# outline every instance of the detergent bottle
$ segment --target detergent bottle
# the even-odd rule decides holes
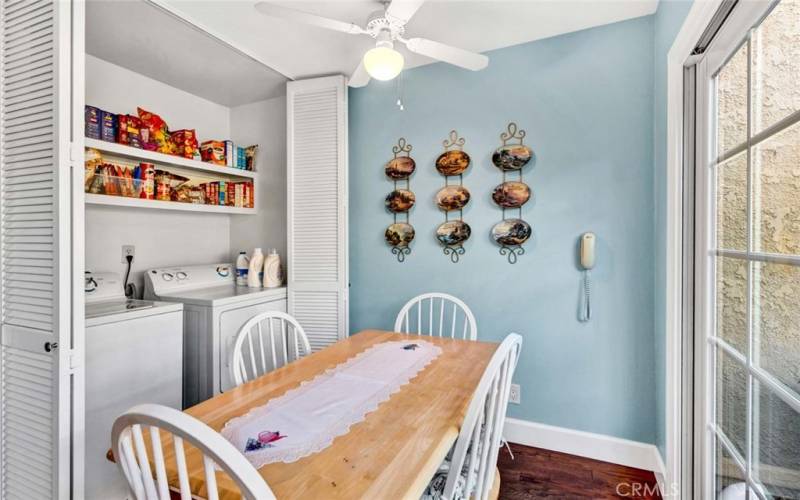
[[[240,251],[236,261],[236,286],[247,286],[247,279],[249,268],[249,260],[245,251]]]
[[[251,288],[261,288],[261,275],[263,267],[264,256],[260,247],[255,249],[250,259],[247,277],[247,286]]]
[[[266,258],[264,263],[263,284],[264,288],[274,288],[279,287],[282,283],[281,262],[280,257],[277,252],[277,249],[273,248]]]

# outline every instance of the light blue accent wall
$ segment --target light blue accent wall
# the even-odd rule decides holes
[[[666,458],[666,418],[666,320],[665,316],[666,306],[666,191],[667,167],[666,163],[667,133],[667,55],[692,5],[691,0],[661,0],[657,11],[654,16],[654,61],[655,65],[654,88],[654,190],[655,210],[654,214],[656,271],[655,278],[655,338],[656,410],[657,420],[655,442],[663,458]]]
[[[511,417],[652,443],[656,436],[654,317],[653,83],[654,18],[649,16],[490,52],[490,67],[474,73],[443,64],[433,64],[404,72],[402,92],[407,110],[397,110],[395,83],[372,82],[365,88],[350,91],[350,320],[353,333],[366,328],[391,329],[397,312],[407,299],[426,291],[447,291],[465,300],[476,314],[480,339],[497,341],[513,330],[525,337],[521,360],[515,379],[522,385],[522,405],[509,407]],[[534,236],[516,266],[508,264],[488,234],[502,214],[489,198],[492,190],[502,177],[489,159],[509,121],[514,121],[527,131],[526,142],[536,151],[535,165],[526,167],[524,176],[534,193],[534,200],[523,208],[523,217],[534,227]],[[453,265],[434,239],[434,229],[445,219],[432,200],[445,181],[432,166],[451,128],[467,139],[465,149],[474,160],[463,181],[474,197],[463,215],[474,231],[461,262]],[[411,143],[418,168],[410,183],[418,199],[410,219],[418,234],[406,263],[398,263],[383,238],[384,228],[393,220],[382,204],[393,184],[383,175],[383,164],[392,157],[391,149],[401,135]],[[577,322],[581,278],[576,255],[579,234],[591,230],[598,235],[596,270],[592,271],[594,317],[588,325]]]

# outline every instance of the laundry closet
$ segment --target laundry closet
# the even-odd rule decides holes
[[[113,498],[125,491],[124,481],[104,455],[114,418],[133,405],[148,402],[186,409],[234,386],[231,376],[231,350],[242,325],[258,313],[271,310],[287,312],[287,292],[283,280],[287,250],[286,77],[180,18],[177,13],[147,2],[90,2],[86,4],[84,144],[85,156],[84,192],[86,336],[86,498]],[[253,254],[266,255],[267,265],[249,266],[246,258],[262,260]]]
[[[210,32],[179,10],[181,2],[150,0],[118,2],[62,0],[0,0],[0,191],[0,333],[0,441],[4,443],[0,471],[0,491],[47,498],[122,498],[127,490],[116,465],[107,459],[112,419],[141,401],[187,408],[231,387],[229,357],[231,343],[245,321],[261,310],[289,311],[303,326],[314,351],[347,335],[347,94],[343,75],[291,81],[229,39]],[[281,256],[283,280],[268,287],[236,286],[236,261],[241,251],[250,256],[255,248]]]

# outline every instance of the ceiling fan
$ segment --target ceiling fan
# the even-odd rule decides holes
[[[262,1],[255,4],[255,8],[262,14],[355,35],[368,35],[376,40],[376,46],[365,54],[360,63],[349,79],[349,85],[353,87],[364,87],[371,78],[386,81],[394,78],[403,70],[404,60],[402,54],[394,49],[394,42],[401,42],[409,51],[473,71],[484,69],[488,63],[487,56],[458,48],[424,38],[404,38],[406,24],[426,0],[385,0],[384,9],[372,13],[367,19],[365,28],[354,24],[332,19]]]

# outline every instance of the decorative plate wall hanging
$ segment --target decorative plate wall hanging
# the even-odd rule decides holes
[[[518,129],[514,122],[508,124],[507,131],[499,135],[503,145],[496,149],[492,156],[492,161],[495,166],[502,171],[502,178],[503,182],[494,189],[492,196],[493,201],[502,208],[503,220],[496,224],[491,231],[492,238],[501,246],[500,251],[501,255],[507,256],[508,262],[512,264],[516,263],[519,256],[525,254],[525,249],[521,246],[531,237],[532,231],[531,226],[521,218],[522,214],[522,206],[529,201],[532,195],[530,188],[522,180],[522,169],[529,163],[533,156],[532,150],[522,143],[527,132]],[[507,181],[507,174],[517,172],[519,177],[516,181]],[[507,218],[506,211],[517,209],[517,218]]]
[[[438,226],[436,230],[436,238],[443,247],[444,254],[449,256],[453,263],[457,263],[465,251],[463,244],[471,236],[471,228],[463,219],[463,209],[469,201],[471,196],[469,190],[463,186],[463,173],[469,168],[471,161],[470,156],[462,150],[466,140],[458,136],[456,131],[452,129],[447,140],[443,141],[444,151],[437,159],[435,165],[438,172],[445,177],[445,186],[435,194],[436,205],[445,213],[445,222]],[[458,176],[458,184],[449,184],[449,178]],[[458,217],[451,220],[449,215],[458,211]]]
[[[388,194],[385,200],[386,209],[393,214],[394,222],[387,227],[384,234],[385,239],[391,247],[391,251],[397,258],[398,262],[404,262],[406,256],[411,253],[410,244],[415,236],[415,230],[409,222],[409,212],[416,202],[415,194],[410,190],[410,183],[409,179],[416,169],[415,161],[410,157],[411,145],[406,143],[406,139],[401,137],[393,148],[394,158],[385,165],[385,175],[394,182],[394,190]],[[405,181],[405,188],[399,188],[397,183]],[[403,221],[398,222],[398,215],[405,216]]]

